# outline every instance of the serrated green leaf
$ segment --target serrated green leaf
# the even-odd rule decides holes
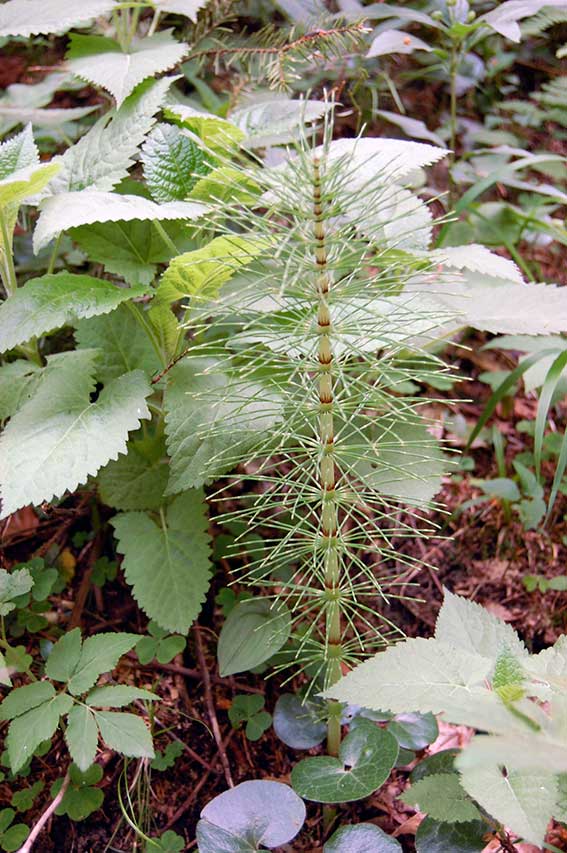
[[[22,359],[0,366],[0,421],[12,416],[26,399],[33,394],[34,389],[41,376],[41,368],[36,365]]]
[[[154,758],[154,752],[150,732],[141,718],[129,713],[108,711],[95,712],[97,724],[102,738],[107,746],[128,757]]]
[[[98,474],[99,491],[103,502],[116,509],[125,511],[142,510],[156,510],[162,505],[164,492],[167,485],[169,473],[163,442],[159,441],[152,446],[142,441],[129,442],[128,452],[106,466]]]
[[[107,90],[113,95],[119,108],[138,84],[147,78],[168,70],[179,63],[188,50],[188,45],[174,38],[171,30],[165,30],[141,39],[134,38],[127,51],[123,50],[118,42],[103,36],[72,34],[70,38],[70,46],[66,55],[66,64],[71,73]]]
[[[256,148],[289,143],[297,139],[303,125],[312,124],[330,110],[330,104],[322,101],[290,98],[284,94],[278,95],[272,92],[267,95],[252,96],[252,102],[239,107],[231,112],[230,121],[240,129],[244,135],[241,144],[246,147]]]
[[[151,283],[155,277],[158,264],[167,263],[176,252],[151,220],[143,221],[134,221],[128,222],[96,223],[71,229],[69,234],[87,254],[90,260],[103,264],[106,271],[123,278],[131,285],[146,285]],[[173,221],[162,226],[174,242],[179,238],[183,239],[182,225]]]
[[[520,660],[527,657],[527,650],[514,629],[477,603],[455,595],[445,590],[443,603],[437,619],[435,637],[442,642],[451,644],[465,651],[471,651],[495,662],[503,650],[507,649]]]
[[[3,180],[19,170],[32,166],[39,165],[39,153],[33,138],[32,128],[29,124],[24,130],[5,141],[0,144],[0,180]]]
[[[85,700],[86,705],[92,707],[112,707],[110,708],[122,707],[138,699],[146,701],[155,701],[160,698],[156,694],[144,689],[122,685],[105,685],[91,691]]]
[[[57,681],[66,682],[70,679],[80,658],[82,644],[80,628],[75,628],[64,635],[53,647],[48,657],[45,669],[46,675],[50,678]]]
[[[85,275],[75,275],[65,271],[32,279],[5,300],[0,306],[0,351],[4,352],[24,343],[33,337],[42,335],[66,325],[76,325],[79,319],[109,313],[122,302],[142,296],[148,292],[147,287],[121,288],[105,280]]]
[[[125,195],[93,189],[86,189],[81,191],[65,192],[49,198],[42,204],[41,213],[34,232],[33,241],[34,250],[36,254],[60,233],[74,227],[92,223],[121,222],[146,220],[155,221],[188,220],[198,219],[208,209],[201,203],[178,201],[159,205],[150,200],[138,195]],[[2,190],[0,183],[0,202]]]
[[[200,111],[186,105],[174,104],[166,106],[165,115],[187,129],[199,136],[209,150],[216,152],[224,152],[232,150],[244,137],[244,132],[235,126],[232,122],[213,114]]]
[[[149,376],[158,372],[162,365],[145,330],[136,314],[144,309],[136,305],[121,305],[111,313],[79,322],[75,334],[79,350],[99,348],[95,368],[97,378],[105,384],[130,371],[142,371]]]
[[[0,705],[0,720],[10,720],[25,713],[34,708],[47,702],[55,696],[55,689],[49,682],[43,681],[39,681],[31,684],[13,689],[3,701]]]
[[[233,467],[241,455],[259,444],[264,436],[282,416],[280,399],[254,380],[230,379],[213,359],[186,358],[169,372],[165,395],[166,417],[166,441],[171,460],[171,468],[168,493],[175,493],[210,482]]]
[[[127,513],[116,516],[112,521],[118,541],[118,551],[124,555],[123,565],[127,582],[132,585],[134,597],[144,611],[165,629],[186,633],[199,612],[210,583],[210,538],[207,531],[208,523],[203,493],[197,490],[179,496],[168,507],[159,524],[145,513]]]
[[[67,489],[73,490],[106,463],[125,451],[128,433],[138,427],[141,419],[150,417],[145,401],[151,390],[142,371],[132,371],[106,385],[94,403],[88,398],[94,387],[93,377],[96,351],[83,350],[49,357],[45,377],[35,393],[10,420],[0,439],[0,479],[3,517],[30,503],[38,503],[63,495]]]
[[[462,786],[456,773],[443,773],[430,775],[412,785],[410,789],[406,790],[400,799],[408,805],[414,806],[419,811],[426,813],[436,820],[448,823],[459,823],[479,819],[480,813]]]
[[[305,799],[326,803],[338,803],[354,801],[367,797],[379,788],[386,780],[396,761],[398,754],[398,745],[396,740],[387,730],[379,728],[369,721],[362,720],[341,743],[338,758],[323,756],[304,759],[294,766],[291,777],[292,785],[295,791]]]
[[[28,569],[23,568],[8,572],[4,569],[0,569],[0,616],[5,616],[17,606],[12,600],[23,594],[24,595],[32,589],[34,581]]]
[[[11,722],[6,741],[11,770],[14,774],[29,761],[34,751],[42,742],[50,739],[58,726],[60,716],[67,713],[72,706],[72,698],[64,694],[60,694],[17,717]]]
[[[125,177],[133,164],[139,147],[155,122],[155,114],[160,109],[169,87],[175,78],[163,78],[142,82],[112,117],[104,116],[74,145],[68,148],[62,156],[53,158],[52,162],[59,163],[61,168],[55,179],[51,180],[46,192],[50,195],[82,190],[89,188],[108,192]]]
[[[74,695],[80,695],[91,688],[101,674],[113,670],[121,656],[133,648],[138,639],[138,635],[125,633],[100,633],[84,641],[80,657],[68,684],[69,691]]]
[[[53,33],[63,33],[72,27],[86,24],[91,20],[112,10],[114,6],[114,0],[81,0],[80,4],[70,4],[65,0],[9,0],[0,7],[0,37],[11,36],[21,36],[28,37],[33,35]]]
[[[98,739],[98,731],[93,712],[83,705],[74,705],[67,717],[67,727],[65,733],[65,738],[71,757],[81,771],[85,771],[91,766],[95,759]]]
[[[204,150],[174,125],[158,124],[148,136],[142,148],[141,158],[143,163],[146,181],[153,198],[158,202],[163,203],[186,200],[199,177],[207,174],[210,170]]]
[[[217,650],[220,674],[224,677],[252,669],[267,660],[280,650],[289,637],[291,626],[290,613],[285,605],[277,605],[267,599],[259,598],[251,598],[240,602],[232,609],[221,629]]]
[[[523,773],[512,772],[505,774],[499,767],[484,767],[461,771],[461,782],[466,791],[492,816],[530,843],[542,847],[548,824],[552,816],[557,797],[557,782],[555,777],[548,773],[527,772]]]

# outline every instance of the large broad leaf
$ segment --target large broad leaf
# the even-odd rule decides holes
[[[125,511],[142,510],[158,510],[163,503],[169,472],[163,440],[142,439],[130,442],[128,446],[128,452],[106,466],[98,474],[100,496],[104,503],[116,509]]]
[[[167,77],[157,80],[148,80],[140,84],[119,109],[109,120],[108,116],[102,117],[84,137],[51,162],[60,164],[60,172],[47,188],[46,193],[51,195],[90,188],[105,191],[110,190],[124,178],[133,164],[139,147],[155,122],[155,115],[162,105],[168,89],[175,78]]]
[[[32,35],[54,33],[63,33],[72,27],[86,24],[94,18],[109,13],[115,6],[114,0],[83,0],[79,3],[70,3],[66,0],[9,0],[0,7],[0,37],[11,36],[21,36],[28,37]]]
[[[144,513],[127,513],[116,516],[112,521],[118,541],[118,551],[124,555],[123,563],[126,579],[133,587],[133,595],[142,609],[164,629],[186,633],[199,613],[210,583],[210,538],[207,531],[208,525],[205,502],[201,491],[192,491],[177,497],[162,515],[159,523]]]
[[[386,781],[397,759],[399,748],[396,739],[387,731],[366,720],[359,720],[356,726],[342,742],[339,751],[339,757],[323,756],[304,759],[294,766],[291,777],[294,790],[306,799],[327,803],[337,803],[348,802],[365,798],[375,791]]]
[[[99,354],[95,366],[96,378],[105,383],[120,376],[126,372],[139,369],[150,375],[158,371],[162,365],[141,322],[142,318],[137,316],[143,309],[136,305],[121,305],[109,314],[82,320],[78,323],[75,336],[80,349],[99,348]]]
[[[502,651],[506,649],[519,658],[528,658],[527,650],[514,629],[478,604],[445,590],[443,604],[438,615],[435,633],[436,639],[444,643],[451,644],[465,651],[473,652],[489,659],[495,663]]]
[[[419,50],[430,52],[434,49],[421,39],[402,31],[396,30],[383,30],[374,39],[367,54],[367,58],[392,54],[392,53],[409,54]]]
[[[166,406],[166,440],[171,459],[171,471],[168,492],[175,493],[207,483],[232,468],[243,455],[257,446],[262,437],[281,418],[281,407],[279,399],[258,382],[241,378],[231,379],[222,372],[218,363],[211,359],[188,359],[177,364],[169,373],[165,398]]]
[[[279,782],[254,780],[244,782],[216,797],[206,805],[202,812],[198,830],[199,849],[208,853],[216,853],[220,848],[211,846],[208,840],[208,826],[219,828],[243,843],[247,842],[249,846],[222,848],[235,851],[248,850],[257,850],[261,845],[270,848],[280,847],[293,839],[304,823],[306,812],[304,804],[291,788]]]
[[[113,95],[119,107],[138,84],[147,78],[168,70],[179,63],[188,50],[188,45],[175,39],[172,34],[172,30],[166,30],[140,40],[134,39],[128,50],[124,51],[116,41],[103,36],[72,34],[70,38],[70,46],[66,55],[67,67],[73,74],[94,84],[103,87]]]
[[[557,782],[555,777],[548,773],[518,773],[514,772],[506,773],[496,766],[466,770],[460,775],[463,787],[487,812],[531,844],[541,847],[554,809],[557,796]]]
[[[30,710],[51,700],[55,695],[55,690],[49,682],[34,682],[34,683],[13,689],[0,704],[0,720],[10,720],[23,714]]]
[[[344,160],[353,176],[362,184],[371,185],[373,181],[398,182],[409,176],[416,170],[433,164],[447,156],[447,150],[422,143],[383,138],[360,138],[334,140],[329,146],[328,153],[329,161]]]
[[[484,729],[506,732],[512,725],[514,718],[495,693],[487,689],[485,683],[493,665],[491,660],[437,640],[417,638],[408,640],[377,654],[357,667],[325,693],[327,697],[379,711],[403,712],[410,706],[421,712],[442,713],[448,721]]]
[[[457,773],[446,773],[432,774],[412,785],[401,797],[402,801],[409,805],[415,806],[418,811],[424,812],[437,820],[449,823],[459,823],[479,819],[480,813],[466,792],[461,785]]]
[[[266,661],[282,648],[289,636],[291,624],[289,610],[283,605],[278,605],[263,598],[251,598],[237,604],[231,611],[221,630],[217,651],[220,672],[223,677],[252,669]]]
[[[150,732],[142,719],[130,713],[107,711],[95,711],[95,719],[102,739],[108,747],[130,757],[151,758],[155,756]]]
[[[537,14],[543,7],[552,6],[565,6],[565,0],[507,0],[507,2],[498,3],[495,8],[480,17],[478,21],[483,21],[495,31],[513,41],[517,42],[521,41],[521,31],[517,22],[522,19]]]
[[[134,371],[118,378],[103,389],[96,401],[90,402],[90,395],[94,389],[96,351],[84,350],[72,354],[64,353],[49,358],[45,377],[33,395],[10,420],[0,439],[0,482],[3,517],[30,503],[40,503],[63,495],[67,489],[73,490],[107,462],[125,451],[128,433],[139,426],[141,420],[150,416],[144,399],[150,394],[150,388],[142,371]]]
[[[362,823],[357,825],[349,825],[340,827],[326,843],[323,849],[323,853],[401,853],[402,847],[397,840],[389,836],[376,825]]]
[[[143,146],[141,158],[144,166],[144,172],[147,184],[154,199],[158,202],[182,201],[186,199],[199,177],[207,174],[210,170],[204,151],[180,129],[174,125],[158,124],[150,134]]]
[[[330,104],[320,101],[291,99],[284,95],[278,96],[271,93],[268,97],[264,96],[252,98],[252,102],[233,111],[229,119],[244,133],[242,145],[253,148],[289,143],[296,139],[299,130],[303,124],[310,124],[323,116],[330,108]]]
[[[87,254],[90,260],[103,264],[106,272],[119,276],[132,285],[145,285],[151,283],[155,277],[158,264],[167,263],[177,252],[174,245],[177,239],[184,240],[184,226],[177,222],[167,223],[161,226],[151,220],[139,221],[133,220],[129,222],[95,223],[71,229],[69,234]],[[166,231],[165,237],[161,229]]]
[[[435,821],[428,816],[420,824],[417,831],[415,840],[417,853],[465,853],[481,853],[485,850],[486,844],[487,826],[484,821],[475,821],[457,824],[449,824]]]
[[[175,220],[192,220],[202,215],[207,209],[204,205],[193,202],[171,202],[161,205],[137,195],[126,195],[89,189],[78,192],[61,193],[48,199],[43,203],[40,216],[34,234],[34,252],[38,252],[58,234],[70,228],[96,222],[108,222],[140,220],[162,221]]]
[[[323,719],[322,707],[323,703],[319,700],[315,702],[308,700],[302,701],[300,697],[292,694],[283,694],[278,697],[273,714],[273,724],[276,735],[287,745],[295,749],[309,749],[322,743],[326,734],[326,725]]]
[[[61,272],[56,274],[50,274],[29,281],[0,305],[0,351],[6,351],[26,342],[34,336],[39,336],[66,325],[76,325],[79,319],[108,313],[121,303],[130,299],[141,296],[148,292],[148,288],[140,287],[128,289],[118,287],[107,281],[89,276]]]

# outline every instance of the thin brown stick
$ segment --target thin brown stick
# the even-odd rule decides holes
[[[217,745],[227,785],[232,788],[234,784],[226,751],[224,747],[216,713],[211,688],[211,681],[204,653],[203,644],[199,624],[195,623],[193,631],[195,638],[198,662],[202,673],[207,710],[214,737]]]
[[[65,794],[70,782],[70,769],[68,769],[65,776],[61,787],[58,793],[47,808],[40,817],[38,821],[35,825],[23,846],[16,853],[30,853],[35,842],[46,824],[61,802]]]

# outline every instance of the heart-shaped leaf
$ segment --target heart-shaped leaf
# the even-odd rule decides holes
[[[292,694],[284,694],[277,699],[273,717],[273,724],[276,735],[287,745],[295,749],[308,749],[318,745],[324,740],[326,732],[326,726],[321,717],[321,711],[323,703],[311,700],[304,701]]]
[[[398,714],[388,727],[389,731],[395,736],[401,748],[417,751],[423,749],[429,744],[436,740],[439,732],[436,717],[432,714],[406,713],[408,714]]]
[[[341,827],[324,846],[323,853],[401,853],[402,848],[399,842],[389,836],[378,827],[373,824],[360,824]]]
[[[328,803],[349,802],[367,797],[381,786],[386,780],[397,759],[398,753],[398,744],[394,736],[387,731],[377,727],[369,721],[361,719],[341,744],[338,758],[325,756],[304,759],[293,768],[291,779],[295,791],[305,799]]]
[[[241,602],[232,610],[221,630],[218,646],[218,657],[220,673],[223,677],[252,669],[270,658],[284,645],[290,634],[290,614],[286,607],[261,598],[252,598]]]
[[[270,848],[279,847],[294,838],[304,823],[306,811],[304,803],[290,787],[278,782],[255,780],[244,782],[214,798],[202,811],[197,830],[197,839],[201,853],[218,853],[221,849],[231,853],[245,853],[259,849],[260,845]]]

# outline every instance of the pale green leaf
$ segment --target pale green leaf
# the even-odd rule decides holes
[[[98,474],[99,491],[102,501],[113,508],[126,511],[139,510],[157,510],[163,502],[163,495],[168,482],[169,472],[165,450],[162,442],[150,442],[136,441],[128,444],[128,452],[106,466]]]
[[[298,137],[300,129],[304,124],[312,124],[330,110],[330,103],[315,100],[293,99],[271,92],[267,94],[251,96],[250,102],[234,110],[230,115],[230,121],[240,129],[244,135],[241,144],[250,148],[266,147],[273,145],[290,143]]]
[[[406,115],[383,110],[376,110],[376,115],[401,128],[405,135],[413,138],[424,139],[439,147],[445,147],[445,142],[439,136],[439,135],[428,129],[427,125],[422,121],[410,117]]]
[[[53,647],[48,657],[45,669],[46,675],[51,679],[63,682],[67,682],[71,677],[80,658],[82,645],[80,628],[77,627],[62,636]]]
[[[158,124],[148,136],[142,148],[141,158],[143,163],[146,181],[153,198],[158,202],[182,201],[187,199],[198,178],[208,173],[210,169],[204,151],[180,129],[174,125]]]
[[[485,23],[498,33],[515,42],[521,42],[521,32],[518,21],[537,13],[545,6],[565,6],[564,0],[507,0],[507,2],[498,3],[493,9],[481,16],[478,20]]]
[[[66,325],[76,325],[80,318],[87,318],[108,313],[123,301],[142,296],[149,291],[147,287],[121,288],[105,280],[85,275],[76,275],[66,272],[54,273],[28,281],[0,305],[0,351],[6,351],[26,342],[34,336],[40,336]]]
[[[142,371],[132,371],[106,385],[96,400],[91,403],[90,394],[94,389],[96,351],[80,350],[73,353],[63,353],[49,357],[45,377],[33,395],[11,419],[0,437],[0,483],[2,499],[2,518],[21,507],[62,496],[66,490],[73,490],[110,460],[125,452],[128,433],[139,426],[141,419],[150,417],[145,401],[151,390]]]
[[[13,689],[0,704],[0,720],[10,720],[25,713],[30,710],[52,699],[55,695],[55,689],[48,681],[37,681],[31,684]]]
[[[504,649],[521,659],[527,658],[527,650],[514,629],[479,604],[453,594],[445,589],[443,604],[438,615],[435,634],[436,639],[446,644],[451,644],[465,651],[473,652],[490,660],[494,664]]]
[[[290,613],[285,605],[278,605],[265,598],[251,598],[240,602],[231,610],[221,630],[217,651],[220,673],[222,677],[249,670],[254,668],[267,660],[280,650],[289,637],[291,625]]]
[[[155,115],[162,105],[168,89],[175,78],[168,77],[157,80],[148,80],[139,85],[118,110],[109,117],[104,115],[77,143],[66,150],[63,155],[54,158],[52,162],[59,163],[61,167],[59,174],[50,182],[46,192],[51,195],[90,188],[108,192],[127,175],[129,169],[134,163],[139,147],[155,122]]]
[[[141,718],[129,713],[109,711],[111,712],[95,712],[96,720],[102,738],[107,746],[128,757],[154,758],[154,752],[151,734]]]
[[[68,689],[72,694],[77,695],[84,693],[92,687],[100,675],[113,670],[121,656],[133,648],[139,638],[138,635],[126,633],[100,633],[84,641],[80,656],[68,684]]]
[[[58,726],[60,716],[67,713],[72,706],[72,698],[64,694],[59,694],[48,701],[23,714],[12,721],[6,739],[6,743],[11,770],[14,774],[30,760],[35,749],[44,741],[50,739]]]
[[[124,195],[92,189],[76,192],[61,193],[46,200],[42,205],[41,213],[34,232],[34,252],[38,252],[60,233],[70,228],[97,222],[126,222],[134,220],[166,221],[171,220],[193,220],[203,215],[207,209],[204,205],[194,202],[171,202],[159,205],[149,199],[134,195]]]
[[[65,733],[65,739],[72,759],[79,769],[84,772],[91,766],[95,758],[98,739],[98,731],[93,712],[83,705],[74,705],[67,718],[67,727]]]
[[[0,144],[0,180],[3,180],[17,171],[33,166],[37,166],[40,164],[39,153],[34,141],[31,125],[28,125],[24,130],[5,141]]]
[[[112,707],[110,708],[122,707],[136,700],[151,701],[155,701],[160,698],[154,693],[144,689],[122,685],[107,685],[93,689],[86,698],[86,705],[93,707]]]
[[[348,167],[349,172],[358,182],[369,186],[376,181],[400,182],[419,169],[432,165],[447,156],[448,150],[422,143],[386,138],[364,138],[352,139],[345,138],[331,142],[328,154],[330,163],[341,159]],[[317,152],[324,153],[322,149],[316,149]]]
[[[41,378],[42,372],[40,367],[26,360],[20,359],[0,366],[0,420],[4,420],[14,414],[25,400],[30,396]]]
[[[0,568],[0,616],[4,616],[15,609],[16,605],[13,601],[13,599],[25,594],[31,590],[34,584],[34,580],[29,570],[24,568],[13,570],[10,572]]]
[[[165,13],[170,13],[184,15],[194,22],[197,20],[197,14],[199,10],[206,5],[207,0],[153,0],[153,6],[158,10]]]
[[[27,167],[19,170],[0,180],[0,206],[18,206],[30,197],[40,192],[59,171],[60,165],[54,161],[50,163]]]
[[[104,88],[113,95],[119,108],[138,84],[147,78],[168,70],[179,63],[188,50],[188,45],[174,38],[170,29],[142,39],[133,39],[127,51],[122,50],[118,42],[104,36],[71,34],[70,45],[66,55],[66,64],[71,73],[93,84]]]
[[[4,654],[0,652],[0,684],[10,687],[12,686],[12,682],[10,676],[10,671]]]
[[[380,32],[374,39],[367,54],[367,58],[369,58],[391,54],[410,54],[417,50],[422,51],[431,52],[433,48],[422,40],[403,31],[388,29]]]
[[[564,695],[567,691],[567,635],[561,635],[552,648],[545,649],[537,654],[529,656],[523,663],[525,670],[538,680],[548,684],[554,692]]]
[[[428,260],[436,262],[442,266],[459,270],[467,270],[491,277],[498,278],[511,282],[523,284],[523,277],[517,265],[512,261],[492,252],[484,246],[477,244],[470,244],[465,246],[451,246],[429,251],[427,256]]]
[[[442,822],[455,823],[464,822],[480,818],[480,813],[460,783],[458,775],[454,773],[431,774],[425,778],[413,784],[400,798],[405,804],[414,806],[419,811],[427,813],[431,817]]]
[[[511,772],[506,775],[499,767],[484,767],[466,770],[461,773],[461,782],[466,791],[491,815],[529,843],[541,847],[555,806],[557,795],[557,781],[550,773],[519,773]]]
[[[145,330],[136,315],[144,309],[136,305],[122,305],[109,314],[80,321],[77,326],[75,337],[80,350],[100,347],[99,354],[95,366],[96,375],[99,380],[106,383],[121,376],[124,372],[140,370],[149,375],[157,372],[162,365]]]
[[[170,104],[165,109],[166,116],[197,135],[209,150],[225,152],[234,148],[244,137],[244,133],[231,122],[216,115],[200,111],[183,104]]]
[[[260,445],[262,438],[282,416],[281,403],[278,397],[260,384],[247,379],[231,379],[222,372],[218,363],[211,359],[192,359],[186,358],[169,372],[165,397],[166,413],[166,440],[171,459],[171,469],[168,493],[175,493],[204,484],[230,469],[243,454]]]
[[[186,633],[199,613],[210,583],[210,538],[207,531],[208,523],[202,491],[192,491],[179,496],[170,505],[159,523],[145,513],[128,513],[115,516],[112,521],[118,541],[118,551],[124,555],[123,565],[127,582],[132,585],[134,597],[142,609],[164,629]]]
[[[11,36],[21,36],[28,37],[33,35],[55,33],[63,33],[72,27],[86,24],[95,18],[109,13],[115,6],[114,0],[80,0],[80,3],[70,3],[66,0],[9,0],[0,7],[0,37]]]

